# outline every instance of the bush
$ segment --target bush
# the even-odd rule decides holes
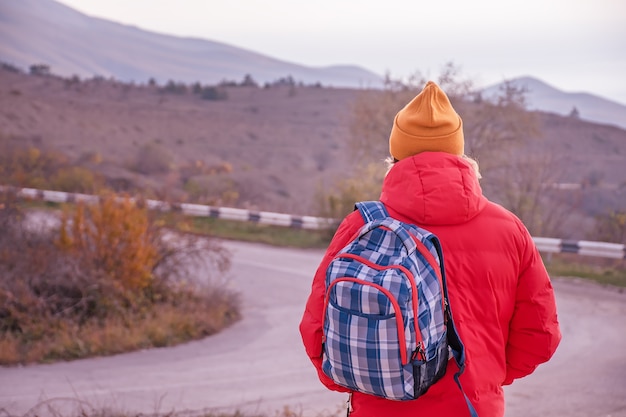
[[[0,182],[19,187],[29,187],[43,189],[52,189],[60,191],[84,193],[96,193],[104,186],[102,177],[81,166],[72,166],[70,160],[64,155],[60,153],[42,150],[36,147],[13,147],[5,145],[0,150]],[[93,163],[95,156],[90,159],[81,158],[82,162]]]
[[[161,227],[142,206],[129,199],[110,195],[102,197],[100,203],[92,206],[79,204],[74,211],[66,211],[58,227],[36,227],[18,208],[12,198],[5,196],[0,208],[0,303],[0,364],[25,363],[117,353],[139,348],[169,345],[211,334],[238,318],[237,298],[214,283],[229,267],[229,254],[215,242],[190,235],[175,235]],[[207,271],[206,280],[190,279],[192,270],[196,275],[201,267]]]
[[[58,170],[52,177],[49,182],[52,189],[60,191],[80,193],[95,193],[102,188],[103,180],[88,169],[76,166],[72,167],[64,167]]]
[[[180,82],[176,82],[172,80],[169,80],[165,86],[161,89],[161,92],[165,93],[176,94],[185,94],[187,91],[187,87],[185,83]]]
[[[140,148],[136,156],[132,169],[137,172],[147,175],[164,174],[171,171],[173,164],[173,156],[167,149],[157,144],[149,143]]]
[[[339,180],[335,184],[333,188],[319,187],[316,194],[317,212],[322,217],[338,219],[342,218],[354,210],[354,203],[367,200],[377,200],[380,196],[381,188],[385,173],[385,166],[381,163],[370,163],[368,165],[356,168],[354,176]]]
[[[223,174],[215,175],[202,175],[189,178],[185,183],[183,188],[191,200],[196,203],[220,206],[235,206],[240,197],[237,184],[230,176]]]
[[[618,211],[611,210],[604,214],[596,216],[596,226],[591,236],[592,239],[601,241],[626,244],[626,211]]]
[[[48,185],[48,179],[58,171],[62,167],[67,165],[67,158],[60,154],[52,152],[45,152],[35,147],[19,148],[13,148],[5,145],[0,153],[0,177],[3,182],[20,187],[31,187],[38,188]]]
[[[154,278],[153,272],[159,260],[158,231],[151,226],[146,209],[139,208],[132,200],[126,198],[119,200],[109,196],[101,199],[100,204],[95,206],[77,205],[70,225],[67,213],[63,216],[58,245],[70,255],[78,256],[96,270],[108,276],[115,285],[121,289],[136,292],[151,286]]]
[[[217,87],[211,86],[207,86],[202,89],[200,95],[203,100],[214,101],[223,100],[227,100],[228,96],[225,90]]]

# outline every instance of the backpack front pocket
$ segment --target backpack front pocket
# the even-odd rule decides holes
[[[348,277],[335,280],[329,289],[326,299],[326,313],[323,327],[325,336],[324,349],[323,371],[339,384],[354,390],[393,399],[406,399],[407,393],[405,388],[407,357],[407,342],[405,338],[405,326],[400,307],[389,291],[379,285],[354,278]],[[355,292],[361,297],[348,296]]]

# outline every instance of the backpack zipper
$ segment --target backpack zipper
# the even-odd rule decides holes
[[[404,344],[404,348],[400,350],[401,361],[403,366],[409,363],[407,356],[407,349],[404,326],[404,321],[402,315],[400,314],[401,310],[398,301],[389,290],[377,284],[357,278],[351,277],[342,277],[334,280],[330,285],[327,291],[324,304],[324,311],[326,311],[330,302],[330,293],[333,287],[340,282],[350,282],[357,283],[361,285],[367,285],[375,288],[387,296],[391,303],[396,317],[396,328],[398,335],[399,341],[402,340]],[[325,326],[325,313],[322,318],[322,330]],[[325,337],[324,334],[322,342],[325,343]]]
[[[354,259],[373,269],[380,271],[391,269],[399,269],[408,279],[414,296],[412,298],[412,306],[414,317],[414,323],[417,347],[424,345],[418,318],[418,296],[417,285],[413,274],[405,267],[401,265],[390,265],[384,266],[376,264],[358,255],[349,253],[340,253],[333,258],[332,262],[341,258]],[[328,306],[331,288],[339,281],[352,281],[376,287],[384,293],[391,300],[396,312],[400,311],[398,303],[388,290],[376,284],[366,281],[351,277],[336,278],[329,286],[326,296],[324,312]],[[404,349],[401,350],[401,358],[403,366],[408,364],[407,349],[404,328],[404,323],[402,317],[398,317],[403,327],[398,326],[399,339],[404,340]],[[325,314],[322,318],[322,329],[324,328]],[[326,343],[324,334],[322,337],[322,343]]]
[[[342,258],[347,258],[356,260],[373,269],[380,271],[391,269],[397,269],[404,273],[404,274],[408,279],[410,283],[411,289],[414,295],[412,298],[412,306],[416,329],[418,326],[418,294],[416,281],[412,273],[405,267],[401,265],[392,265],[382,266],[368,260],[359,255],[348,253],[338,254],[332,261]],[[421,332],[419,332],[419,339],[421,342]]]

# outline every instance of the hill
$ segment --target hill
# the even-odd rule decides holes
[[[140,86],[99,79],[82,81],[51,76],[35,76],[4,69],[0,71],[0,141],[9,146],[34,146],[41,149],[61,152],[73,161],[99,160],[89,167],[103,174],[109,183],[119,188],[146,187],[159,191],[168,188],[179,188],[181,169],[200,186],[210,188],[214,191],[236,189],[240,197],[235,200],[238,206],[311,214],[312,194],[320,182],[345,172],[345,139],[348,135],[347,120],[351,102],[358,90],[286,86],[282,85],[266,88],[235,86],[220,88],[223,99],[205,100],[190,91],[180,92],[157,86]],[[208,172],[223,166],[229,166],[228,172],[211,177]],[[207,169],[194,169],[197,164]]]
[[[48,67],[56,74],[66,77],[77,76],[83,78],[98,76],[128,82],[147,83],[149,79],[161,84],[172,82],[216,84],[226,80],[238,82],[248,76],[261,85],[290,78],[299,83],[352,88],[374,88],[382,86],[382,77],[366,69],[349,65],[314,68],[283,61],[251,51],[211,40],[178,37],[156,33],[106,20],[88,16],[53,0],[0,0],[0,60],[24,68],[41,64]],[[626,106],[589,93],[579,92],[573,93],[561,91],[533,77],[521,77],[506,81],[526,89],[530,109],[565,115],[575,112],[584,120],[626,128]],[[502,83],[485,88],[482,92],[485,97],[496,95]]]
[[[96,78],[88,80],[26,74],[6,66],[0,72],[0,145],[5,149],[26,146],[63,153],[73,163],[85,166],[103,175],[108,184],[120,190],[136,187],[152,189],[155,196],[298,214],[317,215],[315,191],[350,174],[348,139],[352,105],[362,92],[358,90],[280,85],[264,88],[236,85],[220,87],[218,98],[204,99],[190,87],[183,90],[171,89],[166,86],[141,86]],[[557,156],[563,188],[577,193],[572,210],[580,211],[582,218],[626,207],[626,130],[550,113],[540,113],[540,126],[543,138],[519,148],[519,152],[540,155],[549,149]],[[581,222],[571,229],[572,236],[584,237],[583,229],[589,225]],[[206,199],[211,195],[223,195],[220,201]]]
[[[309,67],[283,61],[230,45],[209,40],[171,36],[156,33],[102,19],[90,17],[52,0],[0,0],[0,60],[25,68],[35,64],[46,64],[56,74],[68,77],[75,75],[82,77],[101,76],[107,78],[112,77],[118,80],[145,83],[151,78],[162,84],[171,79],[176,82],[214,84],[227,80],[242,80],[248,73],[260,84],[291,76],[298,82],[309,84],[318,83],[340,87],[369,87],[381,85],[382,77],[358,66],[334,66],[319,68]]]
[[[525,90],[529,109],[537,110],[554,113],[565,116],[575,114],[582,119],[593,122],[617,126],[626,129],[626,105],[591,94],[582,92],[563,92],[538,79],[531,77],[522,77],[506,81],[512,85]],[[493,97],[499,93],[504,83],[500,83],[486,88],[482,91],[483,97]]]

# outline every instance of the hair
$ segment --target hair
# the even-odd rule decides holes
[[[477,160],[464,154],[461,157],[470,163],[470,164],[474,170],[476,175],[478,179],[482,178]]]
[[[478,162],[474,159],[464,154],[460,156],[469,163],[473,168],[478,179],[482,178],[479,168]],[[396,162],[400,162],[392,156],[388,156],[384,161],[387,166],[387,170],[385,175],[387,175]]]

